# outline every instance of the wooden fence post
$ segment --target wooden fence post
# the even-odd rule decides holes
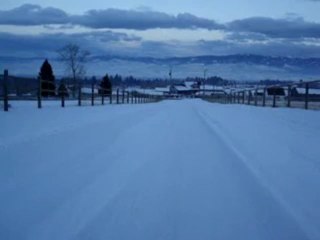
[[[4,100],[4,111],[8,112],[9,110],[8,89],[8,70],[4,70],[3,88]]]
[[[122,104],[126,103],[125,102],[125,92],[123,88],[122,93]]]
[[[134,96],[132,91],[131,93],[131,104],[135,103],[134,102]]]
[[[91,105],[94,106],[94,83],[92,83],[91,86]]]
[[[100,91],[102,91],[101,102],[102,105],[104,105],[105,89],[104,88]]]
[[[263,91],[263,104],[262,104],[264,108],[266,105],[266,88],[264,88]]]
[[[117,89],[116,98],[116,103],[119,104],[119,88]]]
[[[257,94],[258,92],[257,87],[255,90],[255,94],[254,98],[255,106],[259,105],[258,104],[258,98]]]
[[[251,103],[251,90],[249,90],[248,93],[248,102],[247,102],[249,106]]]
[[[242,104],[245,104],[245,91],[242,91]]]
[[[305,109],[308,109],[309,107],[309,83],[306,83],[305,88]]]
[[[61,96],[61,107],[64,108],[65,106],[65,90],[63,90]]]
[[[39,78],[38,85],[39,85],[38,88],[38,94],[37,99],[38,105],[38,109],[41,109],[42,107],[42,80],[39,76],[38,80]]]
[[[288,89],[287,103],[287,107],[290,108],[291,106],[291,87],[289,84]]]
[[[275,108],[276,106],[276,94],[274,91],[273,98],[273,103],[272,107]]]
[[[130,102],[130,95],[128,91],[127,93],[127,104],[131,103]]]
[[[79,81],[78,88],[78,106],[81,106],[82,104],[82,85]]]

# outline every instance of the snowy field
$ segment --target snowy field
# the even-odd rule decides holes
[[[30,102],[12,103],[13,107],[9,113],[0,112],[0,239],[9,240],[157,240],[316,240],[320,238],[320,112],[295,109],[276,109],[237,105],[220,105],[197,100],[165,101],[153,104],[83,107],[72,106],[63,109],[53,102],[39,110]]]

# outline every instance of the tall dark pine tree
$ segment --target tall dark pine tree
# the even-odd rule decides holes
[[[44,97],[55,96],[55,77],[54,77],[52,68],[50,64],[47,59],[46,59],[41,67],[39,75],[39,77],[41,80],[41,84],[42,96]]]
[[[112,84],[108,75],[106,74],[103,78],[100,84],[100,94],[103,94],[109,96],[112,92]]]

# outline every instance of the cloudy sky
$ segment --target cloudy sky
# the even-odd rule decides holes
[[[0,8],[0,63],[12,67],[13,61],[17,65],[18,59],[27,59],[56,58],[56,51],[67,43],[73,42],[90,51],[93,56],[166,57],[177,57],[209,55],[254,54],[273,56],[300,57],[320,57],[320,0],[185,0],[165,1],[147,0],[134,1],[124,0],[92,0],[88,1],[68,0],[28,0],[2,0]]]

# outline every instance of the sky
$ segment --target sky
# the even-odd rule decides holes
[[[22,59],[49,58],[55,59],[57,50],[66,44],[72,42],[89,51],[93,56],[150,57],[160,58],[211,55],[251,54],[274,56],[311,58],[320,56],[320,0],[189,0],[163,1],[93,0],[88,1],[64,0],[2,0],[0,8],[0,64],[17,66]],[[5,61],[11,59],[10,64]]]
[[[279,18],[286,16],[289,13],[295,13],[308,20],[313,21],[320,21],[319,10],[319,6],[314,5],[320,1],[314,0],[229,0],[174,0],[176,1],[166,0],[161,1],[155,0],[144,0],[140,1],[124,0],[109,0],[105,1],[101,0],[92,0],[88,1],[68,0],[69,1],[61,0],[35,0],[26,2],[25,0],[4,0],[4,3],[2,0],[1,8],[7,10],[27,3],[39,5],[46,7],[54,7],[62,9],[70,13],[83,13],[90,9],[105,9],[110,8],[129,9],[152,10],[164,12],[172,14],[177,14],[182,12],[186,12],[194,14],[198,16],[214,19],[218,21],[228,21],[255,16],[263,16]]]

